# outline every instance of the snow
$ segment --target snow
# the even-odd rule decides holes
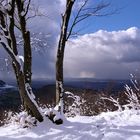
[[[140,111],[132,110],[125,110],[125,111],[118,112],[120,111],[103,113],[97,116],[91,116],[93,117],[85,116],[77,116],[73,118],[67,118],[62,125],[56,125],[54,124],[46,118],[43,123],[39,123],[36,127],[26,128],[22,128],[17,125],[12,123],[2,127],[0,127],[0,140],[12,140],[16,139],[25,140],[34,140],[32,139],[41,140],[140,140]]]
[[[71,106],[68,106],[68,110],[70,111],[66,113],[67,116],[71,116],[74,115],[72,116],[79,115],[80,115],[81,112],[80,107],[81,106],[86,102],[84,99],[77,95],[75,95],[72,93],[68,91],[65,92],[65,93],[68,97],[69,100],[70,98],[74,100]]]
[[[21,16],[24,16],[25,14],[25,12],[23,10],[21,13]]]
[[[46,110],[44,110],[46,109],[42,110],[46,116],[50,117],[52,114],[56,114],[55,115],[53,119],[54,123],[55,122],[60,119],[62,120],[66,119],[65,118],[64,114],[61,114],[61,112],[58,112],[55,107],[54,109],[52,108]]]
[[[20,60],[24,63],[24,57],[21,55],[18,56]]]
[[[35,126],[36,119],[30,115],[27,115],[29,114],[25,111],[22,111],[22,112],[14,114],[13,116],[11,111],[10,114],[8,112],[8,116],[9,118],[7,119],[7,123],[8,122],[14,125],[17,125],[22,128],[30,127]],[[12,117],[10,117],[10,115],[11,113]]]
[[[9,3],[4,7],[9,11],[12,9],[11,4],[11,2],[7,2]]]
[[[53,119],[54,122],[60,119],[62,119],[62,117],[60,113],[58,112]]]
[[[5,37],[7,36],[1,36],[0,34],[0,43],[3,43],[5,46],[4,47],[13,60],[19,64],[21,68],[21,64],[20,61],[19,56],[16,56],[13,51],[9,46],[7,41],[6,38],[11,38],[9,36]]]

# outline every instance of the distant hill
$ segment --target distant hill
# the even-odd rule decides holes
[[[87,94],[91,96],[100,93],[104,93],[110,95],[117,95],[119,91],[120,92],[124,91],[124,85],[128,83],[129,84],[130,84],[129,81],[107,81],[102,80],[98,81],[78,81],[74,80],[72,81],[66,81],[64,86],[66,91],[69,91],[77,95]],[[20,97],[18,90],[16,86],[12,86],[8,85],[4,82],[0,80],[0,109],[8,109],[15,108],[17,109],[20,105],[21,104]],[[34,81],[32,85],[34,93],[36,96],[38,100],[39,98],[40,103],[46,104],[48,103],[53,104],[55,101],[55,82],[53,81],[47,81],[49,82],[43,81]]]
[[[2,87],[6,85],[6,83],[4,81],[0,80],[0,87]]]

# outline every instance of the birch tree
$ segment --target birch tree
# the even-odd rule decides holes
[[[43,121],[43,116],[35,100],[35,97],[32,91],[31,85],[32,67],[31,69],[32,63],[32,54],[30,40],[30,32],[27,28],[26,21],[26,16],[27,16],[31,0],[26,1],[20,0],[8,0],[10,1],[5,0],[1,0],[0,3],[0,41],[1,45],[6,51],[10,57],[12,61],[12,65],[14,70],[21,99],[23,107],[28,113],[29,114],[33,116],[39,121]],[[15,27],[19,30],[22,36],[23,40],[23,49],[24,55],[20,57],[19,52],[17,46],[17,42],[15,34]]]

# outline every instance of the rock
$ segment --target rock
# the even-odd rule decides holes
[[[61,119],[59,119],[53,122],[58,125],[63,124],[63,120]]]

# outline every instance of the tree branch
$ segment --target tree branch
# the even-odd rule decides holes
[[[29,0],[27,6],[24,16],[24,18],[27,14],[28,13],[31,1],[32,0]]]
[[[85,0],[85,1],[78,11],[71,26],[68,34],[67,35],[66,42],[68,40],[72,33],[73,29],[76,24],[77,19],[78,19],[80,14],[82,10],[85,6],[87,4],[88,0]]]
[[[110,6],[110,3],[100,3],[96,6],[94,7],[90,7],[86,8],[87,5],[89,0],[85,0],[84,2],[78,11],[75,17],[74,18],[74,19],[69,29],[69,33],[68,31],[66,41],[70,38],[70,36],[74,34],[72,33],[74,28],[76,25],[90,17],[97,16],[99,17],[104,16],[108,16],[116,13],[116,10],[112,12],[104,13],[103,14],[102,10]]]

